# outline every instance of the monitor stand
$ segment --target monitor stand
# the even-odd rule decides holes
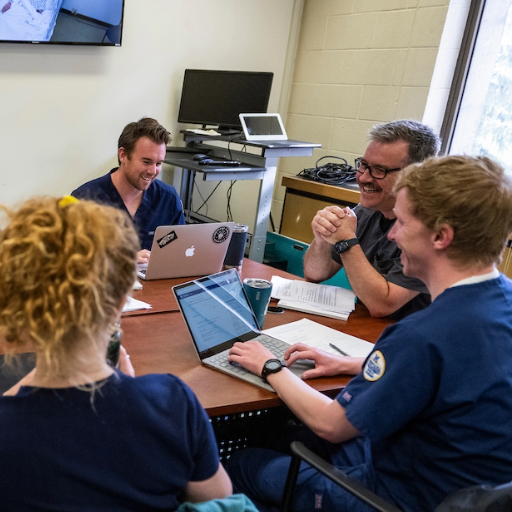
[[[224,126],[220,125],[219,125],[216,131],[218,131],[221,135],[226,136],[236,135],[240,135],[243,133],[242,130],[239,130]]]

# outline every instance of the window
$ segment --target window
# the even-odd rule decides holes
[[[504,166],[508,173],[512,175],[512,0],[472,0],[468,19],[453,83],[441,132],[444,153],[457,154],[486,155],[498,161]]]

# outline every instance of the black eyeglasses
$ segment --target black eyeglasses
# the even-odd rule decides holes
[[[384,179],[388,173],[400,171],[402,168],[385,169],[385,168],[378,166],[370,166],[361,158],[356,158],[355,161],[355,165],[356,171],[362,174],[367,170],[368,170],[371,176],[376,179]]]

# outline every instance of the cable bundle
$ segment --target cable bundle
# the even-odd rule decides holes
[[[325,156],[316,161],[315,168],[308,168],[301,171],[298,175],[306,179],[332,185],[340,185],[347,182],[355,180],[356,172],[355,168],[348,164],[344,158],[335,156]],[[344,163],[342,164],[330,162],[323,165],[319,166],[319,162],[326,158],[342,160]]]

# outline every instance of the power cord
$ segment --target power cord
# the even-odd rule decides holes
[[[227,190],[227,205],[226,212],[227,220],[228,222],[233,221],[233,218],[231,210],[231,199],[232,191],[233,187],[236,182],[236,180],[232,180]]]
[[[317,160],[314,168],[303,169],[298,175],[306,179],[332,185],[340,185],[350,181],[354,181],[357,172],[355,168],[348,164],[344,158],[335,156],[325,156]],[[342,164],[330,162],[320,166],[319,163],[325,159],[336,159],[341,160],[345,163]]]
[[[195,210],[194,213],[199,213],[202,208],[206,205],[206,214],[207,216],[208,209],[208,205],[207,203],[222,182],[220,180],[211,192],[206,199],[204,199],[198,187],[195,188],[198,192],[203,202],[200,207]],[[195,183],[195,177],[194,179],[194,185]]]

